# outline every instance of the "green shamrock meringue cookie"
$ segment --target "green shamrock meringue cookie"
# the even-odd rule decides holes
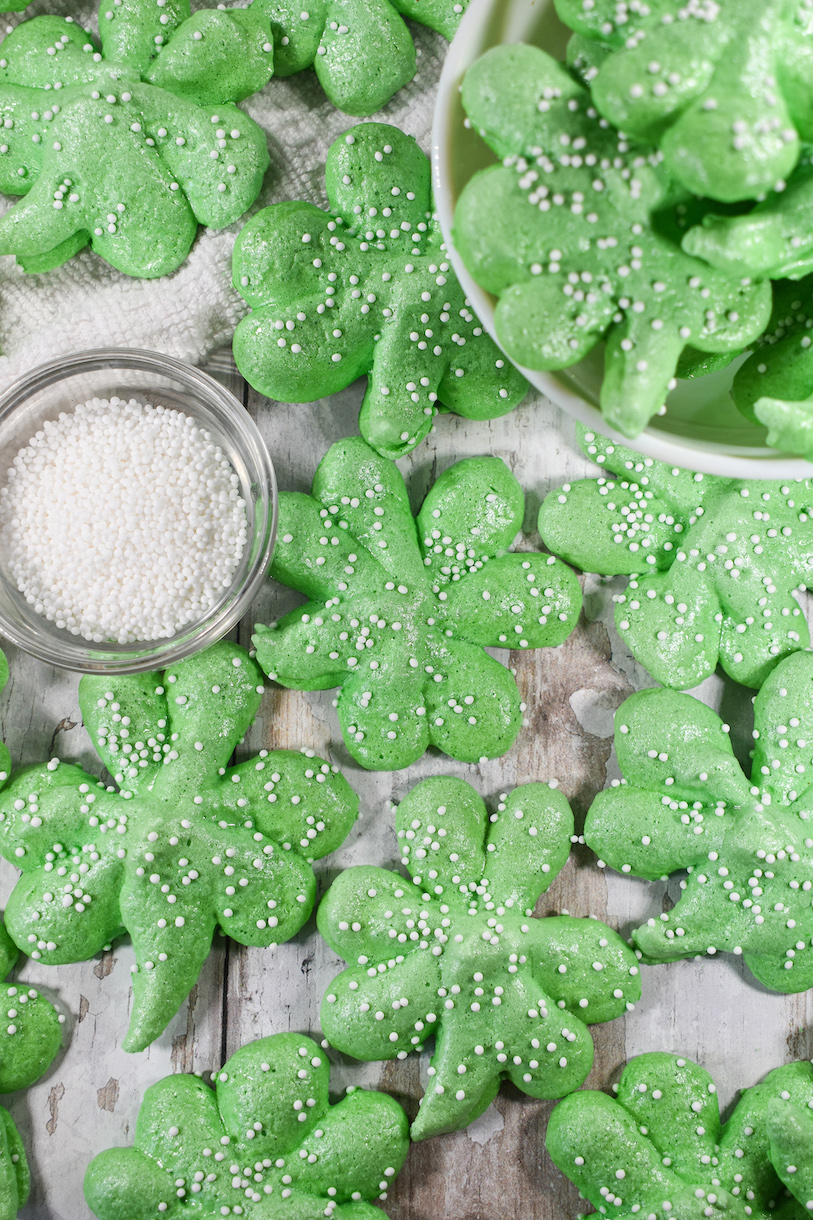
[[[261,671],[242,647],[224,641],[164,672],[120,677],[84,676],[80,683],[80,709],[100,759],[118,787],[106,786],[77,766],[55,760],[16,771],[0,795],[0,852],[23,872],[8,901],[5,921],[14,941],[36,959],[53,964],[87,960],[118,935],[129,932],[135,951],[132,1016],[124,1048],[133,1051],[145,1048],[161,1033],[196,981],[218,925],[240,944],[272,947],[291,938],[305,923],[314,904],[316,885],[311,863],[338,848],[357,816],[357,799],[341,775],[309,751],[266,750],[230,768],[228,761],[258,712],[263,688]]]
[[[280,685],[303,690],[340,689],[336,707],[347,750],[364,768],[393,771],[415,762],[431,744],[453,758],[473,763],[506,753],[520,730],[523,707],[513,674],[485,651],[486,647],[536,648],[561,644],[573,630],[581,607],[581,590],[573,572],[553,556],[534,552],[506,553],[522,524],[525,497],[515,477],[498,457],[469,458],[452,465],[436,480],[414,519],[405,482],[395,465],[381,457],[358,437],[333,444],[315,473],[312,494],[280,494],[278,540],[271,571],[274,577],[311,599],[273,626],[256,626],[257,662]]]
[[[585,841],[611,867],[652,881],[686,869],[682,895],[675,907],[637,929],[632,936],[648,962],[665,962],[724,951],[743,956],[748,969],[769,989],[786,993],[802,992],[813,985],[813,787],[813,717],[810,694],[813,683],[813,653],[803,651],[785,659],[771,672],[754,701],[755,727],[752,773],[747,779],[732,753],[727,727],[714,712],[691,696],[661,689],[636,693],[622,704],[615,716],[615,743],[623,781],[596,796],[585,822]]]
[[[810,645],[808,627],[795,595],[813,582],[813,492],[809,481],[787,482],[733,479],[692,473],[643,457],[587,430],[579,431],[583,451],[608,471],[607,476],[570,483],[549,492],[539,512],[539,531],[548,548],[585,571],[631,577],[626,593],[616,596],[615,622],[625,643],[656,680],[670,687],[691,688],[713,673],[718,663],[737,682],[758,688],[782,658]]]
[[[41,16],[22,23],[3,40],[0,63],[0,119],[4,128],[0,154],[0,190],[26,197],[0,219],[0,254],[14,255],[27,271],[46,271],[64,262],[86,245],[127,275],[149,278],[166,275],[184,263],[200,224],[217,230],[237,220],[257,198],[269,160],[265,135],[253,120],[232,104],[261,88],[271,76],[274,54],[269,27],[248,11],[203,11],[190,18],[187,0],[172,0],[160,7],[151,0],[122,0],[118,5],[102,0],[99,18],[102,45],[68,18]]]
[[[26,984],[0,984],[0,1093],[8,1093],[29,1087],[47,1071],[58,1052],[62,1043],[64,1018],[37,990]],[[0,1220],[14,1220],[29,1195],[30,1177],[25,1151],[19,1134],[9,1113],[0,1106]],[[13,968],[18,956],[17,949],[0,921],[0,979]]]
[[[304,9],[301,0],[253,0],[252,9],[260,9],[269,20],[274,34],[276,75],[286,77],[312,65],[329,100],[347,115],[369,116],[386,104],[399,89],[415,77],[416,51],[404,17],[437,31],[451,41],[470,0],[310,0]]]
[[[768,426],[767,443],[786,452],[797,453],[813,460],[813,355],[810,351],[813,340],[813,311],[811,307],[812,275],[800,281],[774,285],[774,305],[769,326],[755,350],[736,372],[731,392],[738,409],[751,421]]]
[[[660,153],[650,145],[636,145],[598,116],[589,93],[562,65],[534,46],[503,46],[488,52],[469,69],[463,81],[462,102],[472,124],[501,161],[475,175],[462,191],[454,218],[455,244],[468,269],[481,286],[499,298],[494,321],[499,341],[511,359],[534,370],[561,369],[577,363],[605,339],[606,345],[600,403],[607,421],[626,436],[635,437],[663,404],[686,346],[703,353],[736,353],[762,333],[770,312],[770,286],[718,271],[683,252],[673,206],[686,197],[669,176]]]
[[[236,241],[233,263],[233,283],[254,310],[237,328],[234,341],[235,361],[248,382],[269,398],[292,402],[310,401],[340,391],[364,373],[370,376],[359,423],[364,439],[385,456],[396,458],[410,452],[430,430],[438,408],[474,419],[494,418],[513,409],[524,397],[528,384],[502,355],[471,311],[449,263],[432,206],[429,161],[412,138],[385,124],[364,124],[339,137],[329,151],[325,173],[330,212],[304,202],[279,203],[261,211],[245,227]]]
[[[723,275],[798,280],[813,270],[813,162],[810,149],[806,149],[798,166],[786,184],[782,182],[748,212],[731,214],[708,213],[684,234],[681,247],[690,255],[704,261]]]
[[[87,1202],[99,1220],[149,1220],[193,1215],[203,1220],[220,1220],[224,1216],[243,1216],[250,1220],[378,1220],[384,1214],[370,1204],[373,1199],[386,1199],[387,1190],[408,1152],[407,1118],[399,1105],[385,1094],[350,1088],[341,1103],[328,1103],[329,1062],[312,1040],[296,1033],[281,1033],[244,1045],[213,1077],[214,1089],[193,1075],[180,1074],[164,1078],[146,1090],[136,1126],[135,1147],[104,1150],[88,1166],[84,1186]]]
[[[765,193],[792,172],[798,160],[802,140],[813,140],[813,47],[808,0],[718,0],[690,3],[681,0],[650,0],[645,4],[620,4],[613,0],[555,0],[557,14],[576,34],[569,56],[585,52],[598,62],[590,84],[596,110],[628,136],[657,143],[669,172],[691,193],[723,201],[748,200]]]
[[[624,1217],[636,1216],[651,1220],[704,1220],[710,1216],[737,1220],[801,1220],[813,1208],[813,1193],[809,1190],[813,1131],[813,1071],[809,1062],[798,1062],[773,1070],[760,1085],[743,1091],[727,1123],[721,1124],[716,1088],[710,1075],[692,1061],[659,1051],[635,1057],[625,1068],[613,1099],[601,1092],[583,1091],[566,1098],[555,1108],[547,1128],[546,1147],[555,1164],[603,1216]],[[808,1159],[793,1166],[786,1157],[802,1152]]]
[[[385,869],[363,866],[343,871],[318,906],[318,928],[332,949],[353,964],[336,978],[321,1003],[323,1033],[336,1048],[363,1060],[403,1058],[435,1037],[429,1085],[411,1129],[413,1140],[464,1128],[488,1108],[504,1078],[532,1097],[557,1098],[579,1087],[591,1069],[594,1048],[587,1026],[619,1017],[641,997],[635,954],[616,933],[597,920],[562,916],[532,919],[534,904],[559,873],[569,854],[573,820],[567,800],[551,785],[528,783],[503,796],[491,816],[477,792],[462,779],[437,777],[418,783],[399,805],[396,816],[398,839],[411,880]]]

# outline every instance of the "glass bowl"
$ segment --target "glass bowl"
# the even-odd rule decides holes
[[[603,350],[598,348],[578,365],[555,373],[520,368],[530,383],[569,415],[621,445],[668,464],[726,477],[788,480],[813,477],[813,465],[800,456],[781,452],[766,445],[767,430],[746,420],[735,407],[728,392],[742,356],[725,369],[693,380],[681,380],[667,398],[667,413],[654,417],[637,438],[630,440],[611,429],[599,410],[599,394],[603,372]],[[497,343],[494,324],[496,298],[477,285],[454,248],[452,229],[455,204],[466,184],[476,172],[497,160],[475,131],[466,128],[460,94],[461,80],[472,63],[493,46],[522,42],[540,46],[555,58],[563,61],[569,32],[558,19],[553,0],[472,0],[447,55],[438,90],[433,125],[433,183],[438,216],[449,255],[460,284],[486,330]]]
[[[8,552],[0,530],[0,634],[25,651],[50,664],[87,673],[129,673],[164,668],[216,642],[236,626],[259,591],[270,565],[276,534],[278,495],[274,469],[267,447],[248,412],[228,390],[201,370],[155,352],[123,349],[98,349],[51,361],[33,370],[0,397],[0,485],[4,485],[13,458],[45,422],[91,398],[134,398],[183,410],[210,432],[237,474],[246,506],[247,542],[231,586],[202,618],[183,627],[172,638],[127,644],[94,643],[57,626],[27,603],[10,574]]]

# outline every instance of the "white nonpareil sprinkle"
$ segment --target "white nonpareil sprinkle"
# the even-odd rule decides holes
[[[17,454],[0,494],[0,521],[8,551],[10,573],[33,610],[71,633],[96,642],[114,641],[120,644],[166,638],[208,613],[231,584],[246,542],[247,520],[239,480],[224,452],[192,418],[179,410],[115,398],[89,401],[45,424]]]

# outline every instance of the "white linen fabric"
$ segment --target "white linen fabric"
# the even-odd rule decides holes
[[[271,162],[260,197],[246,218],[219,232],[201,228],[186,263],[173,274],[156,280],[131,279],[114,269],[87,249],[53,272],[27,276],[11,257],[0,258],[0,393],[35,366],[48,360],[91,348],[125,346],[161,352],[191,363],[198,363],[217,347],[228,342],[248,307],[231,285],[231,256],[235,238],[246,219],[260,208],[277,201],[303,199],[325,207],[324,167],[327,150],[337,136],[359,121],[341,113],[327,100],[311,69],[287,79],[273,79],[263,91],[240,104],[267,133]],[[418,54],[418,75],[373,118],[402,127],[428,152],[436,84],[448,44],[438,35],[413,23],[412,30]],[[45,12],[68,15],[96,34],[96,9],[67,0],[37,0],[21,14],[0,14],[0,29],[5,34],[20,21]],[[0,213],[15,201],[0,196]]]

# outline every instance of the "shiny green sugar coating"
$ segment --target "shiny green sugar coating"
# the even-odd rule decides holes
[[[87,1169],[84,1186],[87,1203],[99,1220],[171,1220],[192,1215],[207,1220],[240,1215],[250,1220],[381,1220],[383,1213],[369,1202],[383,1198],[408,1153],[407,1119],[399,1104],[385,1094],[350,1088],[344,1100],[332,1106],[328,1100],[329,1064],[326,1055],[311,1039],[295,1033],[281,1033],[243,1045],[213,1077],[213,1089],[196,1076],[184,1074],[167,1077],[147,1088],[136,1125],[134,1147],[111,1149],[98,1154]]]
[[[809,631],[795,594],[813,583],[813,490],[809,481],[789,482],[733,479],[692,473],[643,457],[583,428],[579,433],[582,447],[608,474],[563,485],[548,494],[539,512],[539,531],[548,548],[585,571],[631,577],[626,592],[616,596],[615,623],[625,643],[656,680],[671,688],[691,688],[713,673],[718,663],[737,682],[758,688],[782,658],[810,645]]]
[[[558,645],[571,634],[581,607],[581,591],[575,574],[555,557],[534,551],[507,553],[523,523],[524,495],[515,477],[498,457],[468,458],[446,469],[431,487],[415,519],[404,480],[394,464],[380,456],[359,437],[333,444],[314,475],[312,494],[280,494],[278,537],[271,575],[311,599],[272,626],[257,625],[254,641],[260,666],[279,684],[304,691],[339,687],[338,718],[348,751],[365,769],[396,770],[416,761],[431,744],[453,758],[472,763],[501,755],[512,747],[521,726],[523,708],[513,674],[485,651],[485,647],[522,649]]]
[[[313,66],[326,95],[341,111],[354,116],[369,116],[386,104],[395,92],[414,78],[416,67],[416,51],[404,17],[433,29],[450,40],[454,35],[470,0],[310,0],[304,7],[301,0],[254,0],[250,8],[263,12],[273,31],[276,75],[284,77]]]
[[[635,437],[663,405],[686,346],[703,353],[738,352],[762,332],[770,313],[770,287],[713,269],[682,251],[674,206],[687,197],[666,170],[661,154],[651,145],[634,144],[597,115],[589,92],[564,66],[539,49],[527,46],[502,46],[487,53],[470,68],[463,81],[462,100],[470,122],[501,161],[473,176],[462,192],[454,215],[455,246],[476,282],[499,298],[495,315],[496,335],[510,358],[537,371],[559,369],[575,364],[606,340],[600,405],[607,422],[627,436]]]
[[[587,1026],[611,1020],[629,1010],[641,994],[636,955],[615,932],[597,920],[560,916],[532,919],[534,905],[562,869],[569,854],[573,820],[568,803],[552,784],[530,783],[502,796],[492,815],[477,792],[462,779],[438,777],[418,783],[397,807],[396,825],[403,861],[412,879],[377,867],[353,867],[340,874],[318,907],[317,922],[324,939],[351,965],[333,981],[322,1001],[321,1016],[325,1037],[340,1050],[363,1060],[404,1058],[435,1038],[428,1087],[410,1132],[415,1140],[466,1127],[488,1107],[504,1078],[532,1097],[553,1099],[580,1087],[592,1066],[593,1044]]]
[[[796,1062],[773,1070],[762,1083],[743,1091],[727,1122],[721,1123],[716,1087],[709,1073],[688,1059],[654,1051],[631,1060],[622,1074],[614,1099],[601,1092],[583,1091],[568,1097],[555,1108],[547,1128],[546,1147],[555,1164],[603,1216],[623,1218],[636,1216],[650,1220],[704,1220],[712,1216],[730,1220],[801,1220],[813,1211],[813,1069],[808,1061]]]
[[[800,652],[786,658],[771,672],[754,701],[754,745],[751,778],[747,778],[733,755],[727,727],[714,712],[691,696],[661,689],[638,692],[622,703],[615,716],[615,744],[623,781],[596,796],[585,822],[585,842],[612,868],[652,881],[686,869],[678,904],[635,930],[632,937],[649,964],[721,952],[740,954],[753,974],[769,989],[786,993],[802,992],[813,986],[813,786],[813,652]]]
[[[43,15],[21,23],[2,41],[0,64],[0,191],[25,198],[0,218],[0,254],[15,255],[26,271],[46,271],[61,264],[88,244],[105,260],[128,275],[150,278],[166,275],[184,263],[200,224],[217,230],[237,220],[257,198],[269,160],[265,135],[256,123],[233,104],[264,86],[273,71],[273,46],[268,25],[249,11],[206,10],[189,17],[188,0],[119,0],[102,0],[99,14],[100,44],[70,18]]]
[[[254,311],[238,325],[234,341],[235,358],[241,372],[254,387],[273,400],[306,402],[338,392],[364,373],[370,375],[359,424],[364,439],[384,456],[396,458],[410,452],[430,430],[438,409],[475,419],[490,419],[512,410],[526,394],[527,383],[493,343],[471,311],[448,260],[438,222],[432,211],[429,161],[412,138],[385,124],[364,124],[339,137],[327,154],[326,179],[329,213],[305,202],[279,203],[261,211],[244,227],[235,245],[232,281]]]
[[[669,172],[691,193],[723,201],[751,200],[763,194],[794,171],[803,141],[813,140],[813,24],[808,0],[650,0],[646,4],[620,3],[615,0],[554,0],[558,15],[575,33],[567,57],[584,56],[591,64],[591,94],[598,112],[629,136],[657,144]]]
[[[260,668],[239,645],[224,641],[162,673],[110,677],[84,676],[80,683],[80,708],[95,748],[116,786],[107,787],[81,768],[58,760],[18,770],[0,793],[0,852],[22,872],[6,906],[6,924],[15,942],[34,958],[50,964],[87,960],[118,935],[129,932],[135,951],[132,1016],[124,1048],[133,1051],[145,1048],[161,1033],[196,981],[218,926],[241,944],[272,947],[294,935],[306,921],[314,903],[316,884],[311,864],[339,847],[355,820],[358,801],[342,776],[310,751],[265,750],[231,768],[228,763],[258,711],[263,688]]]
[[[731,394],[738,408],[747,418],[768,426],[768,444],[787,452],[802,454],[810,460],[813,456],[813,302],[813,275],[797,283],[791,281],[774,285],[774,302],[771,320],[757,347],[735,374]]]
[[[26,1202],[29,1194],[31,1181],[25,1150],[20,1136],[10,1114],[0,1105],[0,1220],[16,1220],[19,1210]]]

